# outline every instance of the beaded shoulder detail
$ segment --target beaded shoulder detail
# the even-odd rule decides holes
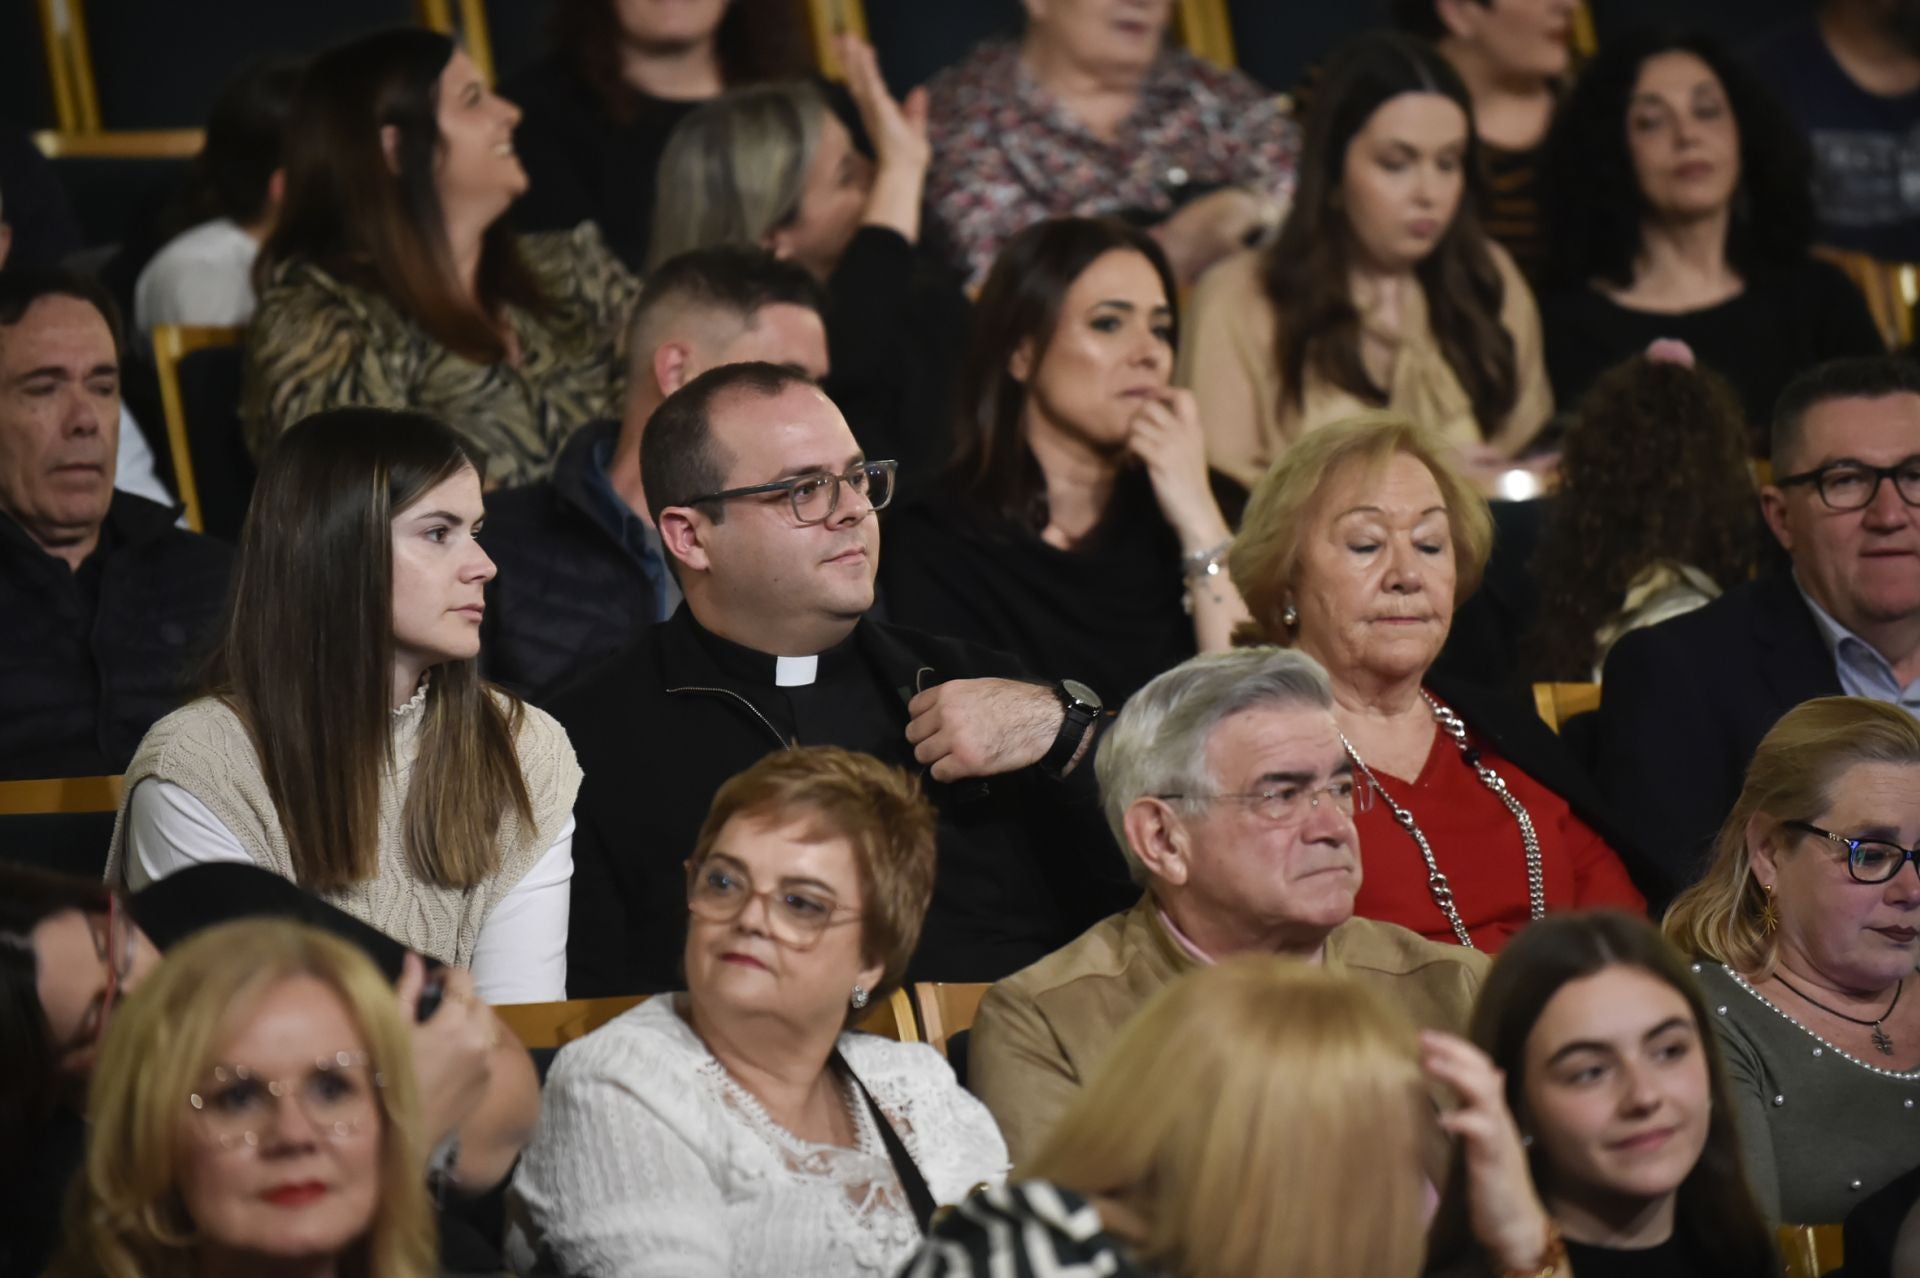
[[[1809,1028],[1758,991],[1739,973],[1726,964],[1716,964],[1733,982],[1761,1005],[1819,1044],[1821,1048],[1852,1064],[1873,1074],[1904,1082],[1920,1082],[1920,1068],[1908,1071],[1896,1071],[1877,1066],[1854,1055]],[[1723,1005],[1715,1009],[1718,1014],[1725,1015],[1727,1010]],[[1694,971],[1702,971],[1702,965],[1695,963]]]

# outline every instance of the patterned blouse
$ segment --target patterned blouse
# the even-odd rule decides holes
[[[1111,142],[1097,137],[1039,84],[1025,68],[1017,42],[987,43],[931,82],[930,133],[933,153],[926,202],[934,225],[974,285],[981,281],[1003,243],[1026,226],[1050,217],[1142,211],[1156,222],[1177,208],[1182,190],[1238,184],[1289,202],[1295,183],[1300,133],[1279,102],[1248,78],[1173,48],[1163,52],[1149,71],[1136,106]]]
[[[248,342],[242,414],[248,446],[257,456],[287,428],[316,411],[345,406],[412,408],[435,415],[465,435],[486,458],[488,485],[519,485],[548,476],[564,439],[578,426],[595,419],[619,416],[625,377],[625,326],[638,290],[637,280],[607,251],[597,228],[588,222],[570,231],[525,235],[520,249],[552,304],[544,316],[509,307],[506,313],[520,344],[521,363],[476,364],[442,346],[384,295],[336,279],[310,262],[294,260],[277,264],[261,297]]]

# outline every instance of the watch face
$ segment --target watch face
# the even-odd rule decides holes
[[[1075,701],[1097,712],[1102,708],[1102,700],[1094,690],[1079,681],[1065,678],[1061,683],[1062,689]]]

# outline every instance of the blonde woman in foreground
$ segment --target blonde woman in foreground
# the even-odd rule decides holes
[[[1453,1036],[1421,1033],[1365,986],[1310,965],[1249,955],[1197,970],[1156,996],[1136,1018],[1032,1163],[1034,1179],[975,1195],[939,1226],[902,1278],[938,1278],[1092,1272],[1123,1278],[1411,1278],[1421,1272],[1439,1136],[1451,1132],[1466,1144],[1466,1175],[1503,1237],[1490,1230],[1482,1245],[1520,1268],[1537,1260],[1546,1217],[1527,1175],[1524,1153],[1492,1067],[1477,1050]],[[1436,1120],[1426,1083],[1430,1077],[1461,1096],[1462,1105]]]
[[[86,1164],[69,1197],[64,1247],[49,1274],[56,1278],[428,1278],[435,1269],[435,1240],[418,1135],[418,1102],[406,1024],[392,990],[371,962],[347,942],[283,920],[257,920],[210,928],[173,949],[112,1022],[94,1077]]]

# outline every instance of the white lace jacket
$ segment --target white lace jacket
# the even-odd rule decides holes
[[[808,1144],[785,1132],[725,1071],[673,1008],[674,998],[660,995],[560,1051],[545,1086],[540,1124],[512,1182],[510,1256],[520,1272],[557,1272],[581,1278],[758,1278],[765,1275],[892,1276],[922,1241],[870,1112],[856,1094],[848,1099],[860,1135],[858,1150]],[[929,1047],[849,1032],[839,1038],[840,1051],[897,1130],[938,1204],[956,1204],[978,1183],[1002,1184],[1009,1164],[1005,1143],[983,1103],[959,1087],[947,1063]]]

